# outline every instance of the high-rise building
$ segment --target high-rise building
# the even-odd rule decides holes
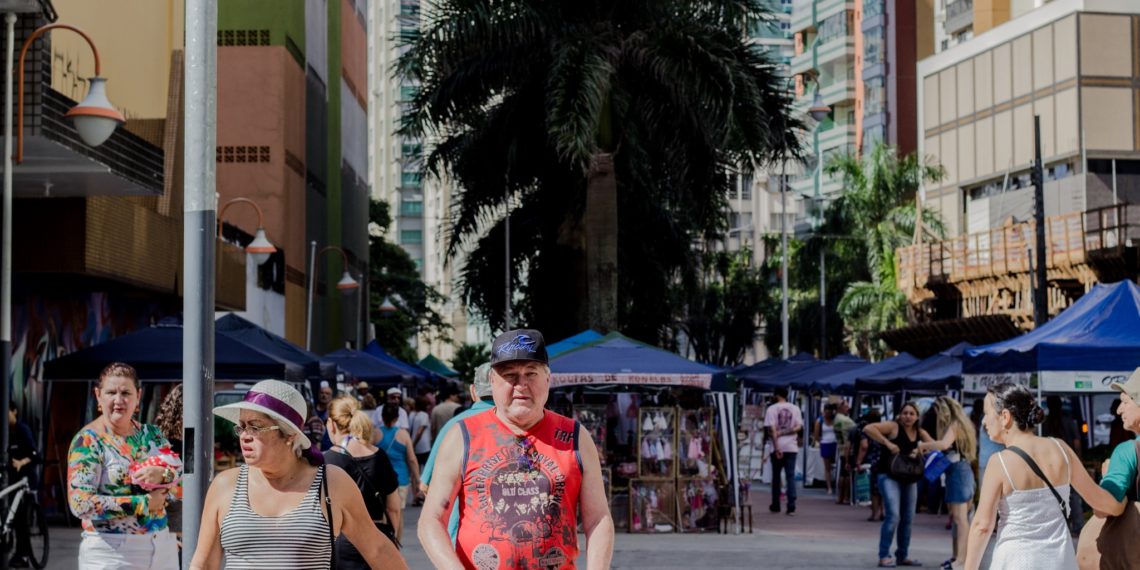
[[[446,255],[446,223],[449,216],[452,185],[447,179],[426,175],[424,165],[425,150],[433,142],[398,135],[403,115],[419,87],[415,79],[400,77],[396,70],[398,58],[407,49],[401,47],[401,38],[417,30],[420,24],[420,0],[376,0],[368,3],[369,37],[369,91],[370,111],[368,116],[369,174],[373,198],[388,203],[393,222],[386,237],[401,246],[416,263],[425,282],[438,290],[447,300],[437,310],[452,327],[451,339],[416,338],[416,347],[421,356],[432,354],[444,360],[451,360],[455,342],[489,343],[489,329],[479,317],[468,312],[461,298],[456,269],[462,266],[462,257],[450,258]]]
[[[1034,253],[1034,202],[1031,168],[1035,152],[1034,117],[1039,117],[1043,170],[1050,315],[1058,312],[1095,282],[1135,278],[1137,271],[1131,222],[1140,199],[1140,113],[1134,104],[1140,97],[1140,5],[1110,0],[1053,0],[1006,21],[919,63],[919,151],[936,159],[947,172],[940,182],[927,184],[923,205],[940,213],[950,238],[900,249],[899,285],[925,321],[991,319],[979,327],[993,327],[993,316],[1023,329],[1032,328],[1031,257]]]
[[[867,150],[880,142],[896,147],[901,154],[909,154],[917,149],[915,116],[917,107],[916,84],[916,61],[933,54],[932,3],[936,0],[863,0],[861,21],[862,49],[856,60],[861,58],[862,98],[856,102],[856,113],[862,115],[861,150]]]

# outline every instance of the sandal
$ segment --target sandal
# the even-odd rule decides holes
[[[892,559],[888,558],[886,559],[881,559],[878,564],[878,567],[883,568],[892,568],[896,567],[896,562]]]
[[[953,570],[953,563],[957,558],[952,558],[943,562],[940,568],[943,570]]]

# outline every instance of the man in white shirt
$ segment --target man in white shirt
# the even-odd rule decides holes
[[[798,454],[798,434],[803,426],[801,409],[787,401],[788,392],[785,387],[776,388],[774,395],[775,402],[766,409],[764,425],[767,430],[769,440],[774,447],[771,456],[772,472],[772,496],[770,511],[777,514],[780,510],[781,477],[782,473],[787,481],[787,505],[786,514],[790,516],[794,515],[796,498],[795,473],[796,458]]]
[[[386,401],[390,403],[395,403],[399,408],[399,418],[396,423],[396,427],[405,429],[410,431],[410,424],[407,412],[402,406],[403,398],[402,391],[396,387],[388,388],[386,395]],[[370,420],[378,433],[384,425],[382,414],[383,404],[381,404],[370,414]]]

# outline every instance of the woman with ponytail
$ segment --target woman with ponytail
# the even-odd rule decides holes
[[[397,476],[387,455],[371,444],[374,429],[370,419],[360,408],[360,402],[350,396],[340,396],[329,404],[329,415],[325,427],[334,446],[324,453],[327,462],[340,467],[355,481],[362,494],[367,509],[375,525],[399,546],[395,538],[395,528],[400,522],[401,506],[399,501]],[[368,568],[367,564],[350,542],[341,537],[337,541],[338,570]]]
[[[1096,511],[1108,512],[1118,503],[1111,494],[1097,486],[1069,446],[1059,440],[1035,436],[1035,427],[1044,420],[1045,415],[1036,398],[1024,385],[1002,384],[990,388],[984,402],[985,410],[983,425],[992,440],[1006,447],[992,456],[986,469],[976,514],[970,529],[966,558],[966,568],[1032,568],[1039,570],[1077,569],[1073,542],[1067,522],[1070,484]],[[991,534],[995,535],[992,551],[987,551]]]

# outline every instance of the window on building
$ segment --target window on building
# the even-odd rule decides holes
[[[419,2],[417,1],[402,0],[400,4],[400,16],[418,17],[420,11]]]
[[[873,116],[885,112],[885,104],[886,98],[884,77],[880,76],[866,80],[864,83],[864,116]]]
[[[847,36],[853,31],[853,17],[854,15],[852,11],[843,11],[824,19],[820,24],[816,39],[816,44],[821,45],[833,40]]]
[[[400,243],[409,245],[416,244],[423,244],[423,230],[401,230],[400,235]]]
[[[877,65],[883,61],[885,43],[884,38],[884,31],[882,27],[878,26],[864,31],[864,45],[863,54],[865,66],[872,66]]]
[[[401,146],[402,155],[405,160],[421,159],[423,149],[422,144],[418,143],[403,143]]]
[[[422,184],[422,172],[403,172],[401,178],[401,184],[405,187],[420,187]]]
[[[423,204],[422,200],[401,200],[400,216],[418,216],[423,214]]]
[[[409,102],[413,100],[418,92],[418,87],[414,86],[408,86],[404,85],[400,87],[400,102]]]

